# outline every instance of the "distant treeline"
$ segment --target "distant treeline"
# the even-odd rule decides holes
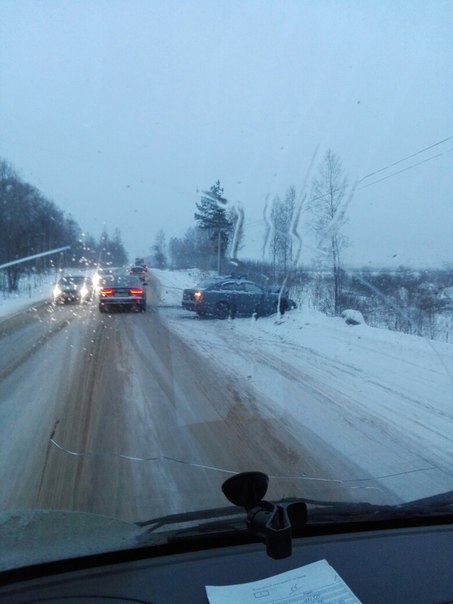
[[[49,251],[64,246],[70,246],[70,250],[56,256],[46,256],[24,263],[4,268],[4,277],[0,282],[8,291],[17,291],[20,276],[31,271],[41,272],[53,267],[61,267],[65,266],[82,267],[93,265],[100,261],[121,265],[128,261],[122,242],[118,229],[111,240],[107,232],[103,232],[97,242],[91,235],[84,235],[82,229],[72,217],[67,215],[52,201],[48,199],[35,187],[23,180],[9,163],[0,158],[0,265],[19,259]]]

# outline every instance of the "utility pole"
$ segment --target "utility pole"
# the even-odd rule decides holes
[[[221,231],[219,227],[218,234],[218,245],[217,264],[217,269],[218,275],[220,275],[220,271],[221,245]]]

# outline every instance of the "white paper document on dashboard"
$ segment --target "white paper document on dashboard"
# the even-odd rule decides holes
[[[359,600],[325,559],[317,562],[262,580],[254,582],[227,586],[206,586],[206,591],[210,604],[274,604],[302,604],[310,602],[318,604],[360,604]]]

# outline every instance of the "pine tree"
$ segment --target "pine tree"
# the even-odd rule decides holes
[[[218,270],[220,273],[220,261],[225,255],[232,232],[233,226],[231,221],[228,217],[225,207],[227,201],[223,196],[224,191],[219,180],[210,188],[210,191],[204,194],[201,198],[200,202],[195,203],[198,211],[193,215],[200,229],[207,230],[210,234],[210,240],[212,244],[212,254],[216,254],[218,258]]]

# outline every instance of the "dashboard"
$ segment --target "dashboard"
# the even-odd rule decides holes
[[[189,551],[189,544],[162,548],[145,548],[92,557],[88,559],[76,559],[29,569],[9,571],[0,576],[0,602],[11,604],[62,602],[66,604],[107,602],[186,603],[208,603],[205,585],[228,585],[261,580],[324,559],[331,565],[360,601],[365,604],[400,603],[439,603],[453,602],[453,524],[376,530],[303,537],[294,539],[292,556],[278,561],[268,558],[263,543],[245,543],[224,547],[215,542],[197,551]],[[307,598],[299,602],[321,602]]]

